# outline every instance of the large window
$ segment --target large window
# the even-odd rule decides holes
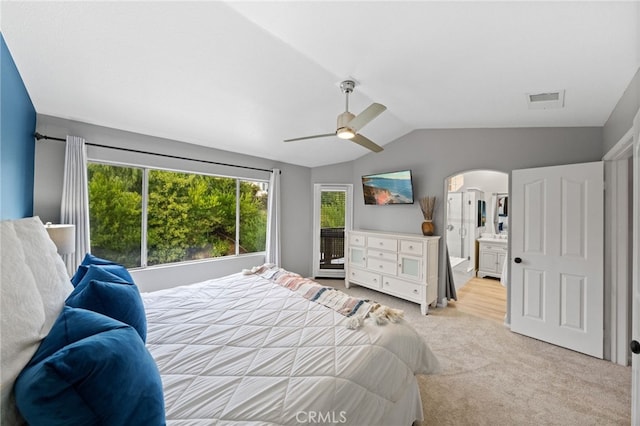
[[[170,263],[264,251],[266,238],[267,202],[267,182],[192,173],[95,163],[89,163],[88,169],[91,236],[91,251],[97,256],[112,259],[129,267],[137,267]]]

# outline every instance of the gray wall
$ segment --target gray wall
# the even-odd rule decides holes
[[[369,154],[355,161],[353,167],[354,181],[366,174],[405,169],[412,169],[416,198],[435,194],[440,202],[435,213],[435,230],[442,230],[444,213],[441,205],[444,195],[444,179],[460,172],[481,169],[509,172],[516,169],[595,161],[600,160],[602,149],[602,128],[515,128],[511,129],[475,129],[421,130],[415,131],[386,146],[381,154]],[[420,232],[422,217],[418,204],[397,206],[364,206],[361,186],[357,186],[354,191],[355,204],[354,219],[355,226],[370,229],[406,232]]]
[[[44,115],[38,115],[36,130],[45,135],[64,138],[67,134],[82,137],[91,143],[148,151],[266,169],[278,168],[282,170],[281,180],[282,200],[282,267],[306,275],[310,275],[309,260],[311,256],[312,196],[309,186],[311,178],[311,169],[261,158],[248,156],[180,142]],[[59,222],[65,142],[39,141],[36,147],[36,164],[34,198],[34,215],[39,215],[43,221]],[[99,157],[104,160],[116,160],[134,164],[158,165],[183,170],[198,170],[216,174],[268,179],[269,173],[165,159],[103,148],[88,147],[88,157]],[[190,278],[188,273],[183,270],[176,272],[175,284],[197,281],[199,277]],[[211,262],[211,268],[221,270],[227,271],[219,262]]]
[[[342,183],[354,183],[354,228],[414,233],[419,234],[421,230],[422,214],[418,204],[410,205],[364,206],[360,179],[362,175],[381,172],[408,169],[412,170],[415,194],[415,198],[437,195],[438,203],[435,213],[435,222],[436,235],[442,235],[444,216],[442,204],[445,194],[445,179],[460,172],[481,169],[500,171],[508,173],[516,169],[595,161],[602,158],[602,127],[588,128],[534,128],[417,130],[385,146],[384,151],[378,154],[368,154],[350,163],[342,163],[343,171],[330,167],[313,169],[312,178],[316,180],[327,179],[332,175],[343,177],[351,170],[351,180]],[[441,241],[441,258],[439,274],[441,292],[444,287],[443,260],[444,246]]]
[[[632,128],[634,118],[637,112],[640,108],[640,68],[639,68],[619,101],[604,126],[603,133],[604,142],[602,155],[606,154],[624,135],[626,132]]]
[[[313,168],[311,172],[311,179],[312,185],[317,183],[330,184],[346,184],[353,183],[353,161],[331,165]]]

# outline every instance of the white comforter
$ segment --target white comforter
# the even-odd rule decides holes
[[[264,424],[328,423],[367,425],[395,423],[404,415],[402,422],[408,424],[422,413],[414,375],[435,372],[438,362],[426,344],[409,325],[403,322],[378,326],[369,318],[359,330],[347,329],[345,317],[332,310],[303,298],[293,292],[259,276],[235,274],[224,278],[184,287],[143,294],[148,321],[148,347],[158,365],[164,385],[167,420],[169,424],[229,424],[246,422]]]

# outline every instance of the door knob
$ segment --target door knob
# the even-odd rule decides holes
[[[520,257],[516,257],[514,260],[514,262],[519,264],[520,262],[521,264],[522,260]]]
[[[637,341],[636,340],[632,340],[630,344],[630,348],[633,354],[640,354],[640,343]]]

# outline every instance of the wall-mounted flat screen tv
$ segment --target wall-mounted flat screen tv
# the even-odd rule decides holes
[[[406,169],[405,171],[389,172],[362,176],[363,191],[365,204],[371,205],[408,204],[413,204],[414,200],[411,171]]]

